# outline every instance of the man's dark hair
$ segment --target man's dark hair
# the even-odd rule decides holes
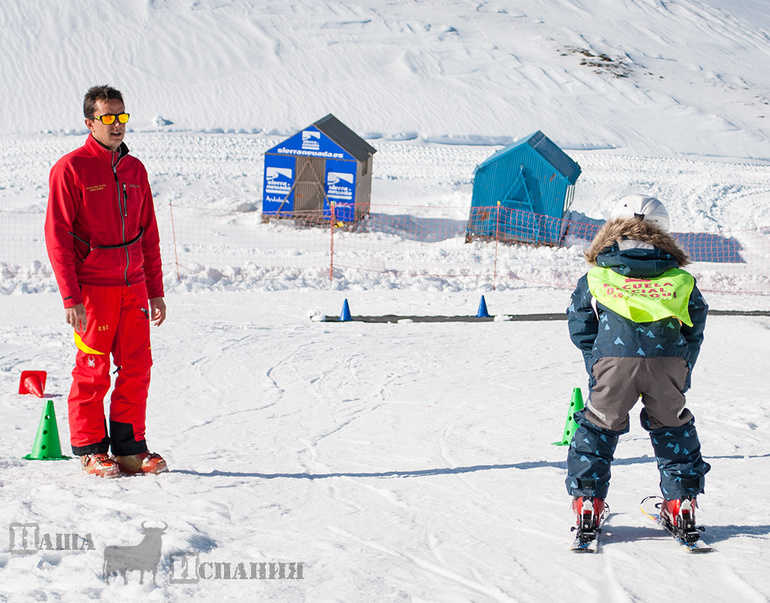
[[[106,85],[91,87],[87,92],[84,98],[83,108],[85,117],[91,120],[94,116],[95,108],[95,104],[97,101],[118,100],[123,103],[122,93],[116,89]]]

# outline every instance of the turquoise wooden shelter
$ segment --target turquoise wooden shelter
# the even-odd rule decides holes
[[[530,135],[499,150],[477,166],[474,175],[473,190],[466,239],[485,238],[549,245],[559,245],[564,234],[564,223],[562,219],[572,203],[575,183],[582,169],[540,130]]]

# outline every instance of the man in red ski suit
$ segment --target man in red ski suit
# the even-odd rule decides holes
[[[120,92],[108,86],[96,86],[87,91],[84,101],[85,124],[91,132],[83,146],[60,159],[51,169],[45,231],[47,250],[64,304],[67,324],[73,325],[77,354],[68,404],[72,451],[80,457],[85,473],[114,478],[120,473],[159,473],[168,469],[160,455],[149,452],[145,439],[145,417],[151,367],[150,322],[160,326],[166,318],[158,231],[150,187],[143,163],[128,154],[128,148],[123,142],[128,118]],[[110,354],[114,362],[117,374],[109,408],[109,431],[105,417],[104,399],[110,387]],[[108,455],[111,446],[114,457]]]

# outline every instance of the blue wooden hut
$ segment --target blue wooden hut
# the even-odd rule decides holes
[[[376,150],[333,115],[329,114],[265,152],[262,215],[264,221],[269,220],[270,216],[331,219],[334,204],[334,220],[342,222],[356,222],[369,213],[372,179],[372,158]]]
[[[495,238],[499,240],[551,245],[560,244],[564,232],[562,219],[573,200],[575,183],[582,169],[541,131],[538,131],[496,152],[476,167],[466,241],[476,238]]]

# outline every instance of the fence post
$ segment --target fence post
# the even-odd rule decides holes
[[[169,200],[169,205],[171,221],[172,235],[175,256],[175,260],[178,279],[181,283],[181,277],[179,267],[177,247],[176,241],[174,220],[173,213],[172,202],[173,201]]]
[[[493,290],[496,290],[496,273],[497,259],[498,249],[499,233],[500,211],[501,203],[498,199],[497,204],[496,212],[495,229],[495,249],[493,271]]]
[[[330,200],[330,231],[331,229],[330,238],[330,269],[329,276],[330,284],[333,280],[333,270],[334,248],[334,227],[336,218],[335,215],[335,202]]]

